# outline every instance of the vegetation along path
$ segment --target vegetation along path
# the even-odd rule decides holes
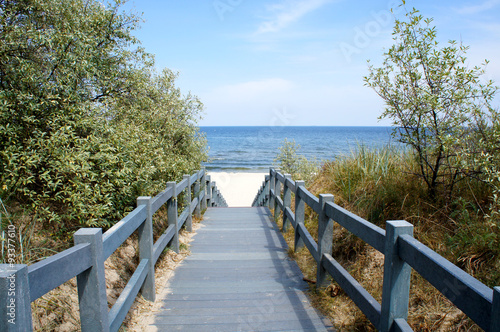
[[[204,216],[204,227],[198,230],[191,245],[191,254],[176,269],[174,275],[166,286],[159,301],[163,302],[162,308],[151,321],[148,330],[217,331],[333,331],[331,323],[322,317],[312,308],[306,295],[307,285],[303,280],[302,273],[294,261],[290,260],[287,254],[287,245],[271,217],[268,208],[209,208]]]

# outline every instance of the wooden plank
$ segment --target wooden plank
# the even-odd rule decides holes
[[[74,277],[91,267],[91,250],[89,244],[79,244],[64,251],[49,257],[43,260],[29,266],[28,271],[30,293],[31,303],[35,300]]]
[[[153,198],[152,205],[152,212],[153,214],[160,208],[173,196],[173,192],[172,188],[168,188],[163,191]]]
[[[204,227],[199,229],[190,246],[191,255],[186,258],[175,271],[164,291],[162,310],[157,313],[150,324],[160,330],[203,331],[253,331],[257,330],[306,331],[331,331],[331,324],[323,319],[312,307],[304,292],[309,288],[295,262],[289,259],[287,245],[271,217],[268,208],[235,208],[227,209],[209,208],[204,217]]]
[[[129,281],[123,290],[113,306],[109,312],[109,316],[110,332],[115,332],[119,330],[122,324],[122,323],[135,300],[136,297],[147,275],[148,271],[148,265],[149,263],[147,259],[143,259],[138,266],[136,270],[131,277]]]
[[[190,205],[188,208],[187,206],[178,218],[177,222],[178,224],[178,229],[180,230],[184,224],[190,213]]]
[[[297,190],[297,195],[299,195],[301,199],[305,201],[305,203],[311,207],[316,213],[321,213],[320,209],[319,198],[316,197],[311,193],[304,187],[299,187]]]
[[[411,266],[445,296],[484,330],[489,330],[491,319],[491,310],[493,295],[493,290],[488,287],[435,252],[409,235],[403,235],[398,238],[399,252],[399,256]]]
[[[160,237],[155,243],[153,247],[153,255],[154,263],[157,263],[156,262],[163,251],[170,241],[171,241],[175,234],[175,226],[173,225],[169,225],[166,231]]]
[[[182,192],[188,185],[188,179],[184,179],[176,185],[176,193],[178,194]]]
[[[371,223],[352,213],[333,203],[327,203],[325,209],[326,215],[355,235],[357,236],[377,250],[383,253],[385,249],[385,230]]]
[[[276,197],[276,203],[278,206],[280,211],[283,211],[284,206],[283,201],[280,197]]]
[[[287,218],[291,223],[291,224],[295,230],[296,227],[295,216],[295,215],[291,209],[292,208],[287,207],[285,211],[285,214]]]
[[[291,178],[287,178],[289,179],[286,179],[285,184],[286,187],[290,188],[291,191],[294,192],[296,191],[295,180],[294,182]]]
[[[372,323],[374,326],[378,327],[379,325],[381,310],[381,306],[349,273],[329,254],[324,254],[322,260],[323,266],[333,278],[346,293],[361,310]]]
[[[413,332],[413,330],[405,319],[401,318],[399,318],[394,320],[394,331],[397,332]]]
[[[104,233],[102,237],[103,243],[103,249],[104,261],[138,228],[146,219],[147,215],[147,209],[145,205],[141,205],[136,208],[125,217]]]
[[[317,263],[319,259],[318,254],[317,244],[314,239],[310,234],[304,224],[300,223],[299,223],[296,231],[298,232],[305,245]]]

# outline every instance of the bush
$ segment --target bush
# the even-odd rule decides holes
[[[45,229],[51,229],[60,234],[82,226],[109,227],[135,206],[135,198],[140,195],[154,195],[164,188],[166,182],[181,179],[182,175],[199,168],[206,157],[206,141],[195,126],[204,107],[197,97],[190,95],[183,96],[175,84],[176,74],[166,69],[158,74],[154,72],[154,58],[140,48],[132,33],[139,21],[137,17],[120,12],[121,1],[106,6],[96,0],[38,0],[34,1],[0,1],[1,22],[0,27],[0,79],[0,196],[8,205],[18,201],[42,222]]]
[[[278,162],[279,168],[283,174],[290,174],[294,180],[302,180],[307,183],[310,182],[319,170],[319,163],[315,160],[308,160],[305,156],[297,154],[300,149],[300,145],[296,144],[295,141],[288,141],[286,138],[279,149],[279,152],[273,161]]]

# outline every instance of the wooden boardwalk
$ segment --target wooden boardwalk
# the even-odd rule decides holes
[[[271,221],[269,210],[265,208],[209,208],[204,216],[203,227],[199,229],[190,247],[191,253],[177,268],[159,301],[162,301],[162,310],[156,314],[147,331],[322,331],[333,331],[330,322],[320,316],[311,306],[305,292],[309,286],[302,280],[302,274],[295,262],[288,259],[287,246],[275,223]]]

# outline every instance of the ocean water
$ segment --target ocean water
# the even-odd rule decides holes
[[[315,158],[320,161],[325,160],[333,160],[336,156],[348,154],[362,144],[367,147],[378,148],[393,144],[391,137],[392,127],[331,127],[312,126],[308,127],[201,127],[201,132],[205,133],[208,141],[209,149],[209,162],[205,163],[206,170],[219,171],[258,172],[267,170],[276,163],[274,161],[284,140],[295,141],[300,147],[298,153],[310,159]]]

